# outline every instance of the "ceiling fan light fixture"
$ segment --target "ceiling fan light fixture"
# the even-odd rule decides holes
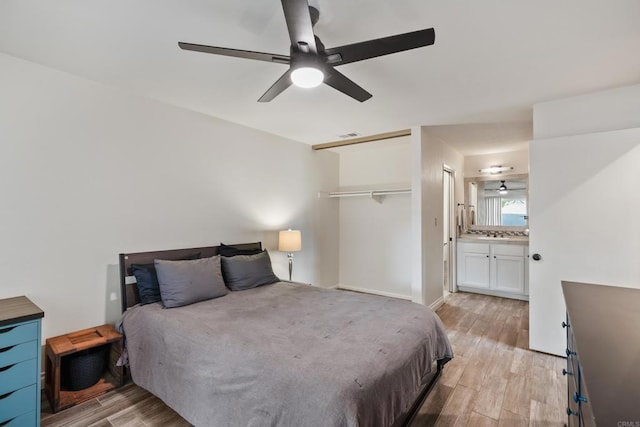
[[[348,44],[327,49],[314,31],[314,27],[320,18],[320,11],[317,4],[323,0],[280,0],[290,41],[289,51],[291,55],[286,55],[183,42],[177,42],[180,49],[191,51],[290,65],[288,70],[277,79],[258,100],[258,102],[269,102],[293,84],[308,89],[323,83],[359,102],[363,102],[371,98],[371,94],[333,67],[432,45],[435,41],[435,29],[429,28]]]
[[[504,180],[502,182],[501,180],[501,185],[498,190],[500,192],[498,193],[503,195],[508,193],[507,188],[507,187]]]
[[[304,88],[313,88],[319,86],[323,82],[324,78],[324,73],[320,69],[313,67],[299,67],[291,72],[291,80],[293,84],[299,87]]]

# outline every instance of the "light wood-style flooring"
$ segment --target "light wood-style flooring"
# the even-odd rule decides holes
[[[454,348],[455,358],[445,366],[443,375],[427,399],[414,423],[413,427],[432,426],[562,426],[566,420],[566,381],[561,373],[565,359],[528,350],[528,303],[520,301],[466,293],[457,293],[449,296],[446,302],[437,312],[447,329]],[[189,424],[157,398],[132,383],[117,390],[57,414],[52,414],[47,403],[43,400],[42,426],[97,427],[113,427],[189,426]]]
[[[567,385],[561,369],[567,365],[563,358],[528,350],[529,330],[528,302],[467,293],[450,294],[446,302],[437,312],[446,327],[454,349],[454,359],[446,365],[442,376],[427,399],[413,425],[417,426],[563,426],[567,420],[566,411]]]

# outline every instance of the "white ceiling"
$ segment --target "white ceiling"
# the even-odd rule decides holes
[[[321,19],[314,29],[327,48],[429,27],[436,28],[436,45],[339,67],[338,69],[373,94],[373,98],[362,104],[326,86],[308,90],[292,87],[269,103],[257,103],[257,99],[287,68],[283,65],[183,51],[176,46],[178,41],[288,54],[289,40],[279,0],[172,0],[1,0],[0,5],[0,51],[15,56],[168,103],[307,143],[332,141],[351,130],[366,135],[425,125],[433,126],[443,140],[454,141],[465,154],[478,154],[488,146],[513,148],[531,138],[532,103],[640,82],[640,0],[540,0],[536,1],[472,0],[449,1],[443,0],[319,0]]]

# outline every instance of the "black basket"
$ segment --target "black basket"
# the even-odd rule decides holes
[[[85,350],[62,357],[61,362],[61,385],[63,389],[73,391],[81,390],[89,387],[97,383],[100,379],[105,370],[108,345],[101,346]]]

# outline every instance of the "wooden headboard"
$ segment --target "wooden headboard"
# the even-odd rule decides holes
[[[152,264],[155,259],[170,260],[178,260],[187,258],[198,254],[202,258],[214,256],[219,254],[219,246],[204,247],[146,252],[119,254],[120,272],[122,307],[122,312],[140,302],[138,291],[133,280],[127,280],[128,277],[132,276],[131,267],[134,264]],[[247,243],[229,245],[243,249],[262,249],[261,242]]]

